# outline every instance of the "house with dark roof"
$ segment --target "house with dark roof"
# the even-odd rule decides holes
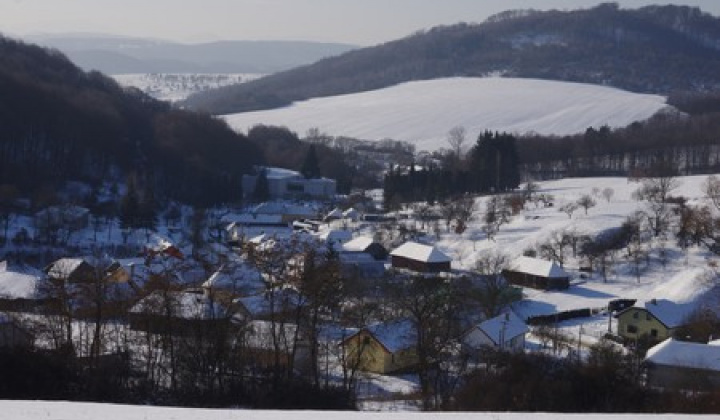
[[[514,260],[507,269],[503,270],[503,274],[508,282],[515,285],[543,290],[563,290],[569,288],[569,274],[555,262],[541,259],[522,256]]]
[[[634,305],[623,310],[614,316],[618,319],[617,334],[626,340],[633,341],[640,339],[647,339],[653,342],[659,342],[671,337],[676,330],[686,324],[686,320],[695,308],[693,304],[683,303],[678,303],[665,299],[652,299],[644,302],[638,301]]]
[[[405,269],[420,273],[432,273],[447,272],[451,271],[451,258],[435,247],[410,241],[393,250],[390,254],[392,267],[398,269]]]
[[[660,388],[694,391],[705,391],[720,390],[720,340],[713,341],[708,344],[678,341],[673,338],[669,338],[647,350],[643,365],[647,374],[647,382],[649,386]]]
[[[350,367],[365,371],[382,374],[411,370],[418,362],[416,347],[417,337],[415,327],[408,318],[382,323],[377,323],[359,330],[342,341],[341,345],[345,354],[344,361]]]

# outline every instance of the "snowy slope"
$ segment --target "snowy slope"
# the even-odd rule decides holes
[[[473,138],[486,129],[519,133],[533,131],[544,134],[570,134],[585,131],[589,126],[598,127],[606,124],[612,127],[625,126],[637,120],[644,120],[666,106],[662,96],[638,94],[596,85],[538,80],[490,77],[486,78],[449,78],[405,83],[381,90],[303,101],[282,109],[235,114],[224,117],[237,130],[246,130],[256,124],[284,125],[302,135],[313,126],[328,134],[336,136],[342,135],[371,140],[390,138],[415,143],[419,150],[433,150],[447,146],[446,137],[448,131],[458,125],[466,127],[469,136]]]
[[[555,197],[555,206],[544,208],[528,204],[526,210],[502,227],[494,240],[488,241],[482,230],[482,214],[485,210],[485,198],[478,198],[475,218],[462,235],[444,233],[436,245],[453,259],[453,268],[472,268],[479,257],[488,252],[499,252],[513,258],[547,240],[553,232],[565,230],[593,236],[605,230],[619,227],[629,215],[644,208],[644,203],[632,199],[631,194],[641,185],[622,178],[570,178],[539,183],[542,193],[551,194]],[[589,278],[582,279],[578,270],[578,260],[568,255],[565,267],[572,277],[570,289],[563,291],[543,291],[524,288],[525,300],[515,308],[520,315],[528,316],[546,314],[572,309],[605,307],[608,301],[617,298],[642,299],[667,299],[680,303],[701,305],[711,287],[707,276],[714,276],[713,266],[720,259],[702,248],[691,248],[686,252],[678,248],[672,233],[665,241],[658,239],[646,244],[650,252],[651,265],[637,278],[620,252],[606,282],[597,274]],[[570,217],[557,209],[564,204],[575,201],[583,194],[591,194],[596,187],[614,189],[614,195],[609,203],[601,197],[595,197],[597,205],[589,210],[586,216],[581,208]],[[701,185],[706,180],[705,176],[678,177],[682,185],[671,194],[684,196],[697,203],[702,201]],[[661,247],[668,254],[668,261],[665,266],[660,263],[659,252]]]
[[[596,414],[514,413],[429,413],[425,414],[408,412],[402,413],[333,412],[329,411],[291,411],[224,409],[204,409],[114,405],[110,404],[33,401],[1,401],[0,406],[4,418],[16,420],[63,420],[67,419],[80,420],[94,420],[98,419],[111,420],[236,420],[333,420],[340,418],[351,420],[389,419],[394,420],[411,420],[419,417],[446,420],[523,420],[527,419],[550,420],[558,419],[563,420],[622,420],[626,419],[651,420],[678,420],[712,418],[711,416],[699,416],[676,414],[650,414],[646,415]]]

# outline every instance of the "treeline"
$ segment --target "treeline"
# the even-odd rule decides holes
[[[0,180],[0,184],[16,189],[21,195],[30,197],[58,190],[68,181],[82,181],[98,190],[106,182],[123,183],[128,176],[136,176],[165,198],[202,205],[239,200],[242,196],[240,177],[255,165],[264,161],[260,149],[219,120],[207,116],[170,108],[168,104],[153,99],[134,89],[124,89],[102,73],[81,71],[59,52],[0,37]]]
[[[368,48],[356,50],[306,66],[276,74],[247,83],[197,94],[185,101],[188,107],[205,110],[217,114],[276,108],[298,100],[378,89],[408,81],[460,76],[481,77],[500,71],[504,76],[548,79],[609,85],[634,91],[668,93],[676,90],[707,91],[720,87],[720,55],[714,42],[720,33],[720,19],[688,6],[651,6],[633,10],[620,9],[615,3],[607,3],[590,9],[572,11],[522,12],[506,13],[481,24],[461,24],[437,27],[399,40]]]
[[[598,129],[590,128],[581,134],[560,137],[554,136],[528,135],[518,138],[518,151],[523,173],[534,179],[545,179],[566,176],[626,176],[633,171],[647,169],[657,162],[673,162],[682,175],[710,173],[720,171],[720,114],[713,112],[701,113],[703,106],[701,101],[687,103],[688,108],[694,108],[698,114],[690,116],[670,111],[658,114],[646,121],[633,123],[626,128],[610,129],[604,126]]]
[[[419,168],[413,163],[407,168],[393,168],[386,175],[384,181],[384,200],[389,209],[397,207],[399,203],[421,201],[426,201],[432,203],[467,193],[497,193],[509,191],[518,187],[520,182],[519,162],[516,146],[516,137],[506,133],[494,133],[487,131],[480,135],[468,154],[464,158],[458,153],[446,155],[444,161],[439,162],[431,159],[424,160],[426,165]],[[460,143],[464,143],[464,134]]]

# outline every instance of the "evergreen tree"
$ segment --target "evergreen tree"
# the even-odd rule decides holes
[[[320,178],[321,174],[317,155],[315,145],[310,145],[304,161],[301,168],[301,172],[303,176],[307,179]]]

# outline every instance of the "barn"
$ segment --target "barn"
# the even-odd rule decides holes
[[[410,241],[393,250],[390,254],[392,267],[398,269],[405,269],[421,273],[430,273],[447,272],[451,271],[451,258],[435,247]]]
[[[515,259],[503,273],[508,282],[515,285],[543,290],[563,290],[569,288],[569,274],[555,262],[523,256]]]

